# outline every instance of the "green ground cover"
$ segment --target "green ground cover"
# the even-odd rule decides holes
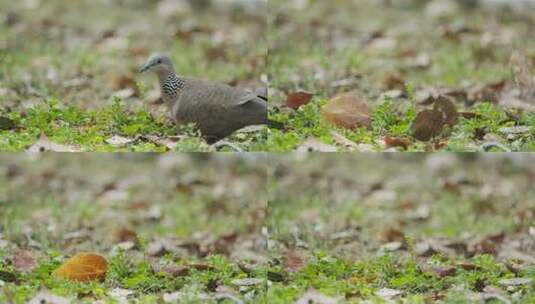
[[[534,122],[531,93],[523,97],[516,95],[522,86],[516,82],[519,73],[515,68],[527,69],[527,78],[533,78],[533,40],[528,38],[533,31],[533,16],[504,9],[494,9],[483,6],[472,8],[456,5],[459,1],[282,1],[269,1],[268,38],[270,48],[268,70],[271,77],[270,117],[284,124],[285,128],[272,130],[263,149],[269,151],[289,151],[307,148],[311,150],[368,151],[402,150],[415,151],[533,151]],[[417,114],[434,101],[429,96],[447,96],[458,112],[467,112],[455,124],[436,133],[431,140],[416,140],[411,126]],[[333,97],[346,94],[360,96],[369,111],[366,115],[372,123],[349,129],[335,127],[322,118],[321,110]],[[287,108],[289,97],[298,92],[305,92],[312,95],[309,103],[296,110]],[[509,60],[516,49],[525,52],[521,63]],[[533,90],[534,82],[530,81],[525,89]],[[402,145],[393,143],[391,138],[404,141]],[[438,122],[432,120],[424,123],[430,127]],[[311,140],[322,144],[310,144]]]

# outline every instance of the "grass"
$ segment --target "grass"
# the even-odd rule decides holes
[[[268,296],[272,298],[274,303],[284,303],[293,302],[310,288],[317,290],[326,295],[341,298],[342,302],[357,303],[365,299],[374,303],[384,303],[385,299],[375,295],[382,288],[389,288],[404,291],[403,302],[418,303],[428,303],[430,299],[439,300],[443,303],[478,303],[476,299],[469,294],[478,292],[478,282],[482,281],[496,286],[501,278],[515,277],[504,265],[495,261],[491,256],[483,255],[472,258],[468,262],[476,266],[478,270],[467,270],[455,265],[455,261],[448,260],[438,256],[433,257],[431,263],[436,267],[442,266],[455,267],[455,275],[442,278],[436,274],[422,270],[421,263],[411,257],[401,260],[387,254],[369,260],[358,262],[347,261],[337,257],[329,255],[324,252],[316,252],[311,257],[306,266],[298,272],[290,275],[285,282],[273,283],[268,292]],[[535,296],[531,290],[532,286],[527,286],[516,291],[525,295],[523,304],[533,301]],[[533,278],[533,267],[527,267],[519,276]],[[280,271],[280,269],[274,268],[270,271]]]
[[[61,264],[61,257],[58,252],[50,252],[46,258],[39,262],[39,267],[34,271],[28,274],[17,274],[16,281],[25,284],[6,284],[7,292],[0,296],[3,301],[11,300],[15,303],[24,303],[33,297],[44,285],[54,294],[69,297],[77,294],[79,303],[92,303],[94,299],[99,299],[106,303],[116,303],[117,299],[108,295],[109,291],[118,288],[128,289],[131,293],[130,297],[144,303],[153,303],[160,298],[157,294],[170,293],[180,289],[184,290],[183,300],[189,298],[192,303],[198,301],[212,282],[219,282],[223,284],[231,285],[231,281],[235,279],[242,279],[248,276],[233,263],[224,257],[218,256],[206,257],[205,262],[214,269],[204,272],[194,270],[187,277],[175,277],[164,272],[155,272],[151,267],[148,260],[144,260],[137,262],[130,261],[125,253],[119,252],[110,258],[105,282],[80,283],[59,279],[51,276],[51,272]],[[264,292],[260,288],[251,295],[253,301],[262,299]],[[14,269],[7,265],[0,263],[0,272],[17,273]]]
[[[185,140],[179,140],[173,149],[178,152],[209,152],[215,150],[203,141],[194,125],[176,126],[161,118],[154,117],[144,108],[129,110],[124,101],[114,97],[112,104],[95,109],[86,111],[73,106],[62,106],[57,99],[49,99],[42,105],[30,108],[24,113],[13,111],[0,114],[14,122],[19,127],[15,130],[0,131],[0,150],[7,152],[21,151],[30,146],[38,139],[41,134],[45,134],[51,141],[56,143],[75,146],[79,151],[118,152],[124,151],[139,152],[166,152],[169,148],[157,141],[152,141],[148,136],[164,139],[179,134],[187,136]],[[244,144],[249,145],[252,151],[257,150],[255,140],[261,140],[263,135],[236,134],[233,139]],[[120,146],[108,142],[112,137],[117,135],[133,140],[128,145]]]

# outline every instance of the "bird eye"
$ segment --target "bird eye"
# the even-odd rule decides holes
[[[158,60],[157,61],[158,64],[162,63],[162,60],[160,59]]]

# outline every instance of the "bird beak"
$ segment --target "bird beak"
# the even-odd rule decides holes
[[[143,73],[147,71],[150,67],[150,65],[151,64],[147,63],[145,64],[139,68],[139,73]]]

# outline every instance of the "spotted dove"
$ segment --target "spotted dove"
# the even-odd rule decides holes
[[[162,98],[169,108],[173,119],[177,124],[196,123],[202,134],[209,143],[213,143],[229,135],[235,131],[246,126],[267,124],[267,96],[258,92],[253,92],[242,90],[223,84],[197,79],[182,77],[175,72],[172,62],[167,56],[157,54],[150,57],[148,61],[140,68],[140,72],[152,71],[158,76]]]

